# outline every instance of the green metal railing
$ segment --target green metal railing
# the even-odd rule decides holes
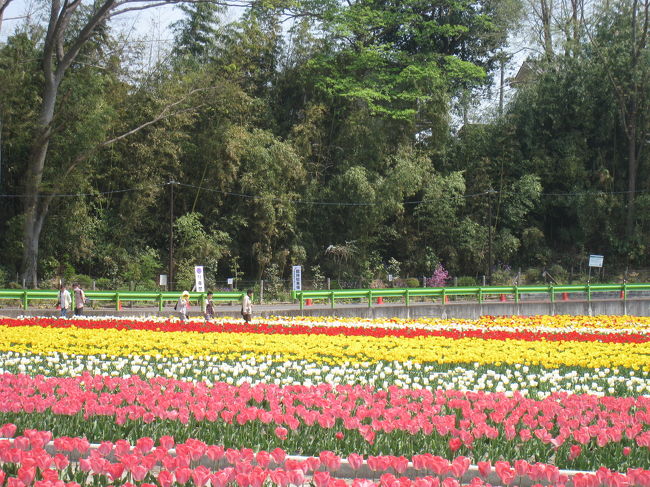
[[[628,292],[650,291],[650,283],[636,283],[631,284],[558,285],[552,286],[537,285],[529,286],[495,286],[483,287],[477,286],[461,287],[364,289],[293,291],[291,296],[299,301],[300,309],[304,308],[306,300],[327,300],[333,309],[336,300],[349,299],[366,300],[369,308],[377,298],[399,298],[404,301],[405,305],[409,307],[412,298],[423,298],[438,299],[443,303],[447,302],[447,298],[455,296],[476,298],[480,304],[488,296],[512,296],[517,304],[523,294],[539,294],[548,296],[551,302],[555,302],[558,295],[563,295],[563,299],[567,299],[570,293],[586,293],[587,300],[591,302],[593,293],[610,292],[619,293],[620,299],[628,299]],[[149,302],[157,306],[161,312],[167,303],[174,304],[180,296],[180,292],[97,291],[85,291],[86,298],[92,301],[113,302],[116,310],[121,309],[123,302]],[[0,291],[0,300],[19,300],[23,309],[28,309],[29,303],[37,301],[58,301],[58,290],[36,290],[6,289]],[[213,302],[240,302],[246,292],[236,291],[234,292],[213,292]],[[206,293],[192,292],[189,299],[205,307]]]
[[[568,293],[585,293],[588,301],[592,301],[592,293],[609,292],[619,293],[621,299],[628,299],[628,292],[639,291],[650,291],[650,283],[636,283],[632,284],[604,284],[582,285],[560,285],[550,286],[542,285],[520,286],[495,286],[483,287],[477,286],[463,287],[412,288],[329,290],[303,291],[292,291],[292,297],[299,300],[301,310],[303,308],[306,300],[328,300],[332,309],[336,300],[345,299],[358,299],[367,300],[368,307],[372,306],[374,298],[402,298],[406,306],[410,305],[411,298],[418,297],[440,299],[442,303],[447,302],[447,298],[453,296],[462,296],[475,297],[479,303],[483,302],[485,297],[497,295],[505,297],[509,295],[513,296],[516,303],[520,301],[522,294],[543,294],[548,296],[551,302],[555,302],[558,295],[562,295],[563,299],[568,299]]]
[[[113,302],[116,310],[120,310],[123,302],[150,302],[158,306],[159,311],[163,310],[166,302],[176,303],[180,296],[181,292],[148,292],[126,291],[84,291],[87,300],[96,301]],[[59,290],[36,290],[6,289],[0,291],[0,300],[20,300],[23,309],[28,309],[29,303],[35,301],[58,301]],[[246,292],[213,292],[213,301],[240,301]],[[206,293],[190,292],[190,301],[200,303],[201,307],[205,306]],[[75,294],[71,292],[73,301]]]

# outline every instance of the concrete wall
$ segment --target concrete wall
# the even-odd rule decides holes
[[[323,307],[306,307],[302,310],[283,310],[282,314],[288,316],[328,316],[374,318],[411,318],[426,317],[470,319],[475,319],[485,315],[500,316],[521,315],[525,316],[544,315],[615,315],[650,316],[650,300],[641,299],[639,300],[613,300],[585,301],[531,302],[519,302],[458,303],[438,304],[413,304],[408,307],[401,305],[379,305],[369,308],[365,306],[338,306],[334,309]],[[276,314],[275,312],[259,313],[264,316]]]

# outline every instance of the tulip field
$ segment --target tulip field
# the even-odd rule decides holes
[[[323,318],[258,318],[248,325],[236,319],[184,322],[172,319],[42,318],[0,319],[0,487],[78,487],[86,485],[185,487],[446,487],[502,485],[543,485],[589,487],[650,487],[650,318],[629,317],[540,316],[532,317],[483,317],[478,320],[379,320]]]

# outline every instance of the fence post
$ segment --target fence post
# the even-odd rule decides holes
[[[331,288],[331,284],[329,276],[327,279],[327,289],[330,290]]]
[[[410,304],[410,293],[408,287],[405,291],[405,305],[408,307]]]
[[[368,308],[372,307],[372,292],[370,289],[368,292]]]
[[[159,308],[159,312],[162,312],[163,310],[163,296],[162,292],[158,294]]]
[[[331,309],[334,309],[334,292],[332,291],[330,291],[330,301]],[[328,284],[329,282],[329,277],[328,279]]]
[[[422,280],[423,284],[423,287],[426,288],[427,286],[427,281],[426,276],[423,276]]]
[[[260,304],[263,304],[264,285],[264,280],[260,280]]]
[[[23,294],[23,309],[26,310],[28,309],[28,292],[26,289]]]

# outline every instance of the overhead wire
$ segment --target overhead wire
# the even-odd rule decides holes
[[[69,193],[54,193],[40,192],[37,197],[42,198],[47,197],[58,198],[96,197],[140,191],[148,189],[160,188],[171,185],[193,189],[200,189],[207,192],[217,193],[222,195],[254,200],[262,199],[268,201],[283,203],[318,206],[365,207],[376,206],[380,204],[376,202],[308,200],[272,197],[261,195],[226,191],[213,188],[174,181],[137,187],[104,191]],[[541,193],[540,197],[590,196],[603,195],[620,195],[633,193],[638,194],[648,193],[648,190],[638,190],[634,191],[590,191],[555,193]],[[501,191],[485,191],[476,193],[461,195],[461,197],[467,199],[491,195],[501,194]],[[30,195],[22,194],[6,194],[0,194],[0,198],[26,198]],[[403,205],[416,205],[429,202],[431,200],[419,200],[415,201],[404,201]]]

